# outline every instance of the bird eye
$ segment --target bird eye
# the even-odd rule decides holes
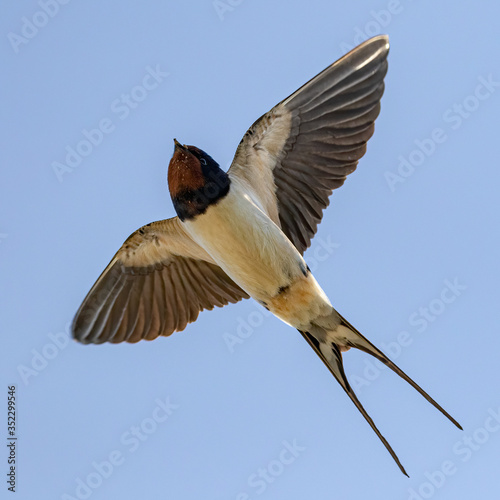
[[[200,158],[200,163],[204,164],[202,165],[207,165],[207,163],[205,159],[204,158]]]

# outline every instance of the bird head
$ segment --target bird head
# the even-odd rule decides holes
[[[194,146],[183,145],[174,138],[175,149],[168,168],[168,185],[173,204],[178,216],[182,221],[193,218],[205,212],[209,206],[217,202],[226,195],[229,189],[229,177],[209,155],[200,149]]]

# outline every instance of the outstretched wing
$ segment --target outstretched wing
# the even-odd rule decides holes
[[[348,175],[355,170],[359,159],[365,154],[367,142],[374,130],[374,122],[380,110],[380,102],[384,89],[383,80],[387,70],[387,59],[389,45],[387,36],[377,36],[365,42],[331,65],[256,121],[245,134],[237,150],[229,172],[230,177],[246,182],[248,186],[260,200],[268,214],[283,230],[301,254],[307,249],[322,217],[323,209],[327,207],[332,190],[341,186]]]
[[[142,339],[151,340],[161,335],[167,336],[176,331],[183,330],[187,324],[196,320],[200,311],[236,302],[249,296],[233,282],[219,266],[215,264],[207,253],[192,240],[182,228],[179,219],[175,217],[143,226],[127,239],[86,296],[73,321],[72,330],[74,338],[83,343],[124,342],[136,342]]]

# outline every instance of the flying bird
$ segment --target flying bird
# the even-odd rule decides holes
[[[458,422],[353,326],[336,311],[304,260],[303,253],[309,247],[333,190],[340,187],[366,151],[366,145],[374,130],[374,122],[379,113],[389,48],[388,36],[377,36],[363,43],[331,65],[262,116],[248,129],[238,147],[229,170],[225,173],[213,158],[199,148],[177,142],[168,169],[168,186],[177,217],[147,224],[129,236],[86,296],[73,321],[72,330],[74,338],[82,343],[137,342],[142,339],[150,340],[182,330],[205,309],[210,310],[251,297],[284,322],[297,329],[325,364],[383,443],[403,473],[408,475],[395,453],[358,400],[347,379],[343,368],[342,353],[353,347],[372,355],[404,379],[460,429]]]

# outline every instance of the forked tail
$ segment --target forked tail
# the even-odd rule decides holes
[[[319,356],[353,402],[387,449],[399,467],[402,473],[409,477],[393,449],[378,429],[356,396],[346,377],[343,366],[341,347],[353,347],[361,350],[373,356],[383,363],[411,385],[428,401],[442,413],[457,427],[462,430],[460,424],[418,385],[408,376],[383,353],[370,342],[340,315],[340,323],[335,333],[330,336],[336,340],[330,340],[328,332],[322,331],[321,335],[317,335],[319,327],[315,324],[312,332],[316,330],[316,334],[299,330],[303,336]],[[341,328],[342,333],[338,335]]]

